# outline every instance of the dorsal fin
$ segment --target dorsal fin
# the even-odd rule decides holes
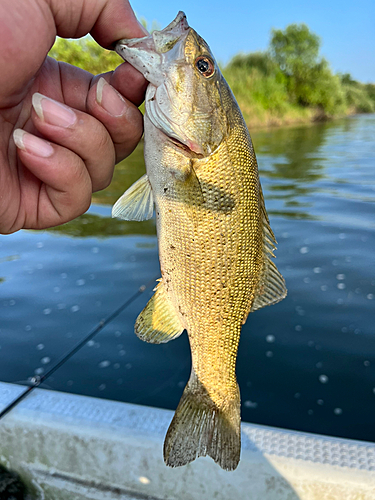
[[[147,174],[145,174],[130,187],[125,192],[117,201],[113,207],[112,212],[112,217],[130,221],[140,221],[152,218],[153,214],[153,205],[154,201],[151,186]]]
[[[287,291],[284,279],[277,269],[276,265],[272,262],[270,258],[266,257],[265,259],[264,268],[252,306],[249,312],[252,312],[266,306],[275,304],[285,298],[287,294]]]
[[[263,243],[264,263],[263,270],[255,296],[254,300],[251,307],[250,312],[252,312],[265,306],[275,304],[285,298],[287,291],[284,279],[278,270],[271,258],[275,256],[273,252],[276,248],[277,243],[275,237],[269,224],[269,221],[265,207],[263,195],[260,188],[260,194],[263,228]]]

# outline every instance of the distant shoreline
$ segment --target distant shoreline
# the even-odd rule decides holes
[[[286,128],[300,126],[312,126],[324,123],[328,123],[347,118],[359,115],[366,115],[370,113],[364,113],[353,112],[349,113],[330,117],[317,118],[313,116],[311,117],[298,117],[294,118],[286,117],[282,117],[278,119],[272,120],[272,119],[267,122],[260,123],[259,120],[254,120],[254,122],[246,122],[247,127],[250,131],[267,130],[278,128]]]

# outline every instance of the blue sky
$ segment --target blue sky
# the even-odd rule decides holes
[[[146,19],[151,24],[154,19],[164,28],[173,19],[179,10],[183,10],[187,15],[189,23],[209,44],[217,60],[225,64],[237,52],[250,52],[267,49],[272,28],[284,29],[288,24],[305,22],[313,32],[320,36],[322,41],[321,54],[329,61],[334,72],[349,73],[356,79],[365,83],[370,82],[375,83],[375,0],[359,0],[355,1],[341,0],[287,0],[249,1],[239,0],[230,2],[221,0],[212,1],[194,0],[176,2],[171,0],[134,0],[130,2],[137,15]]]

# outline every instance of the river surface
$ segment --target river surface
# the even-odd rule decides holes
[[[364,115],[319,125],[261,131],[252,134],[267,208],[278,243],[276,265],[287,281],[288,297],[275,306],[265,308],[250,315],[241,335],[237,369],[242,399],[242,417],[244,421],[375,442],[375,115]],[[22,231],[9,236],[0,236],[0,381],[23,383],[33,376],[44,374],[79,341],[137,291],[140,286],[160,276],[154,220],[132,223],[110,219],[111,206],[128,186],[144,173],[142,145],[129,158],[120,164],[110,187],[95,195],[93,205],[87,213],[69,224],[46,231]],[[186,334],[165,345],[149,345],[139,340],[132,331],[136,317],[152,294],[150,287],[47,380],[44,386],[52,389],[158,407],[175,409],[190,373],[190,353]]]

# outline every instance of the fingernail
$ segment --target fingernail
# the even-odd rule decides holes
[[[20,149],[36,156],[43,157],[48,157],[52,155],[54,151],[52,145],[48,142],[44,140],[26,132],[21,129],[16,129],[13,133],[13,138],[16,146]]]
[[[65,128],[72,126],[77,121],[77,117],[73,110],[62,104],[39,93],[35,93],[32,97],[32,104],[35,111],[40,119],[49,124]]]
[[[96,99],[99,104],[110,114],[117,117],[123,115],[127,108],[127,103],[119,93],[109,84],[106,81],[102,76],[97,83],[96,94]]]

